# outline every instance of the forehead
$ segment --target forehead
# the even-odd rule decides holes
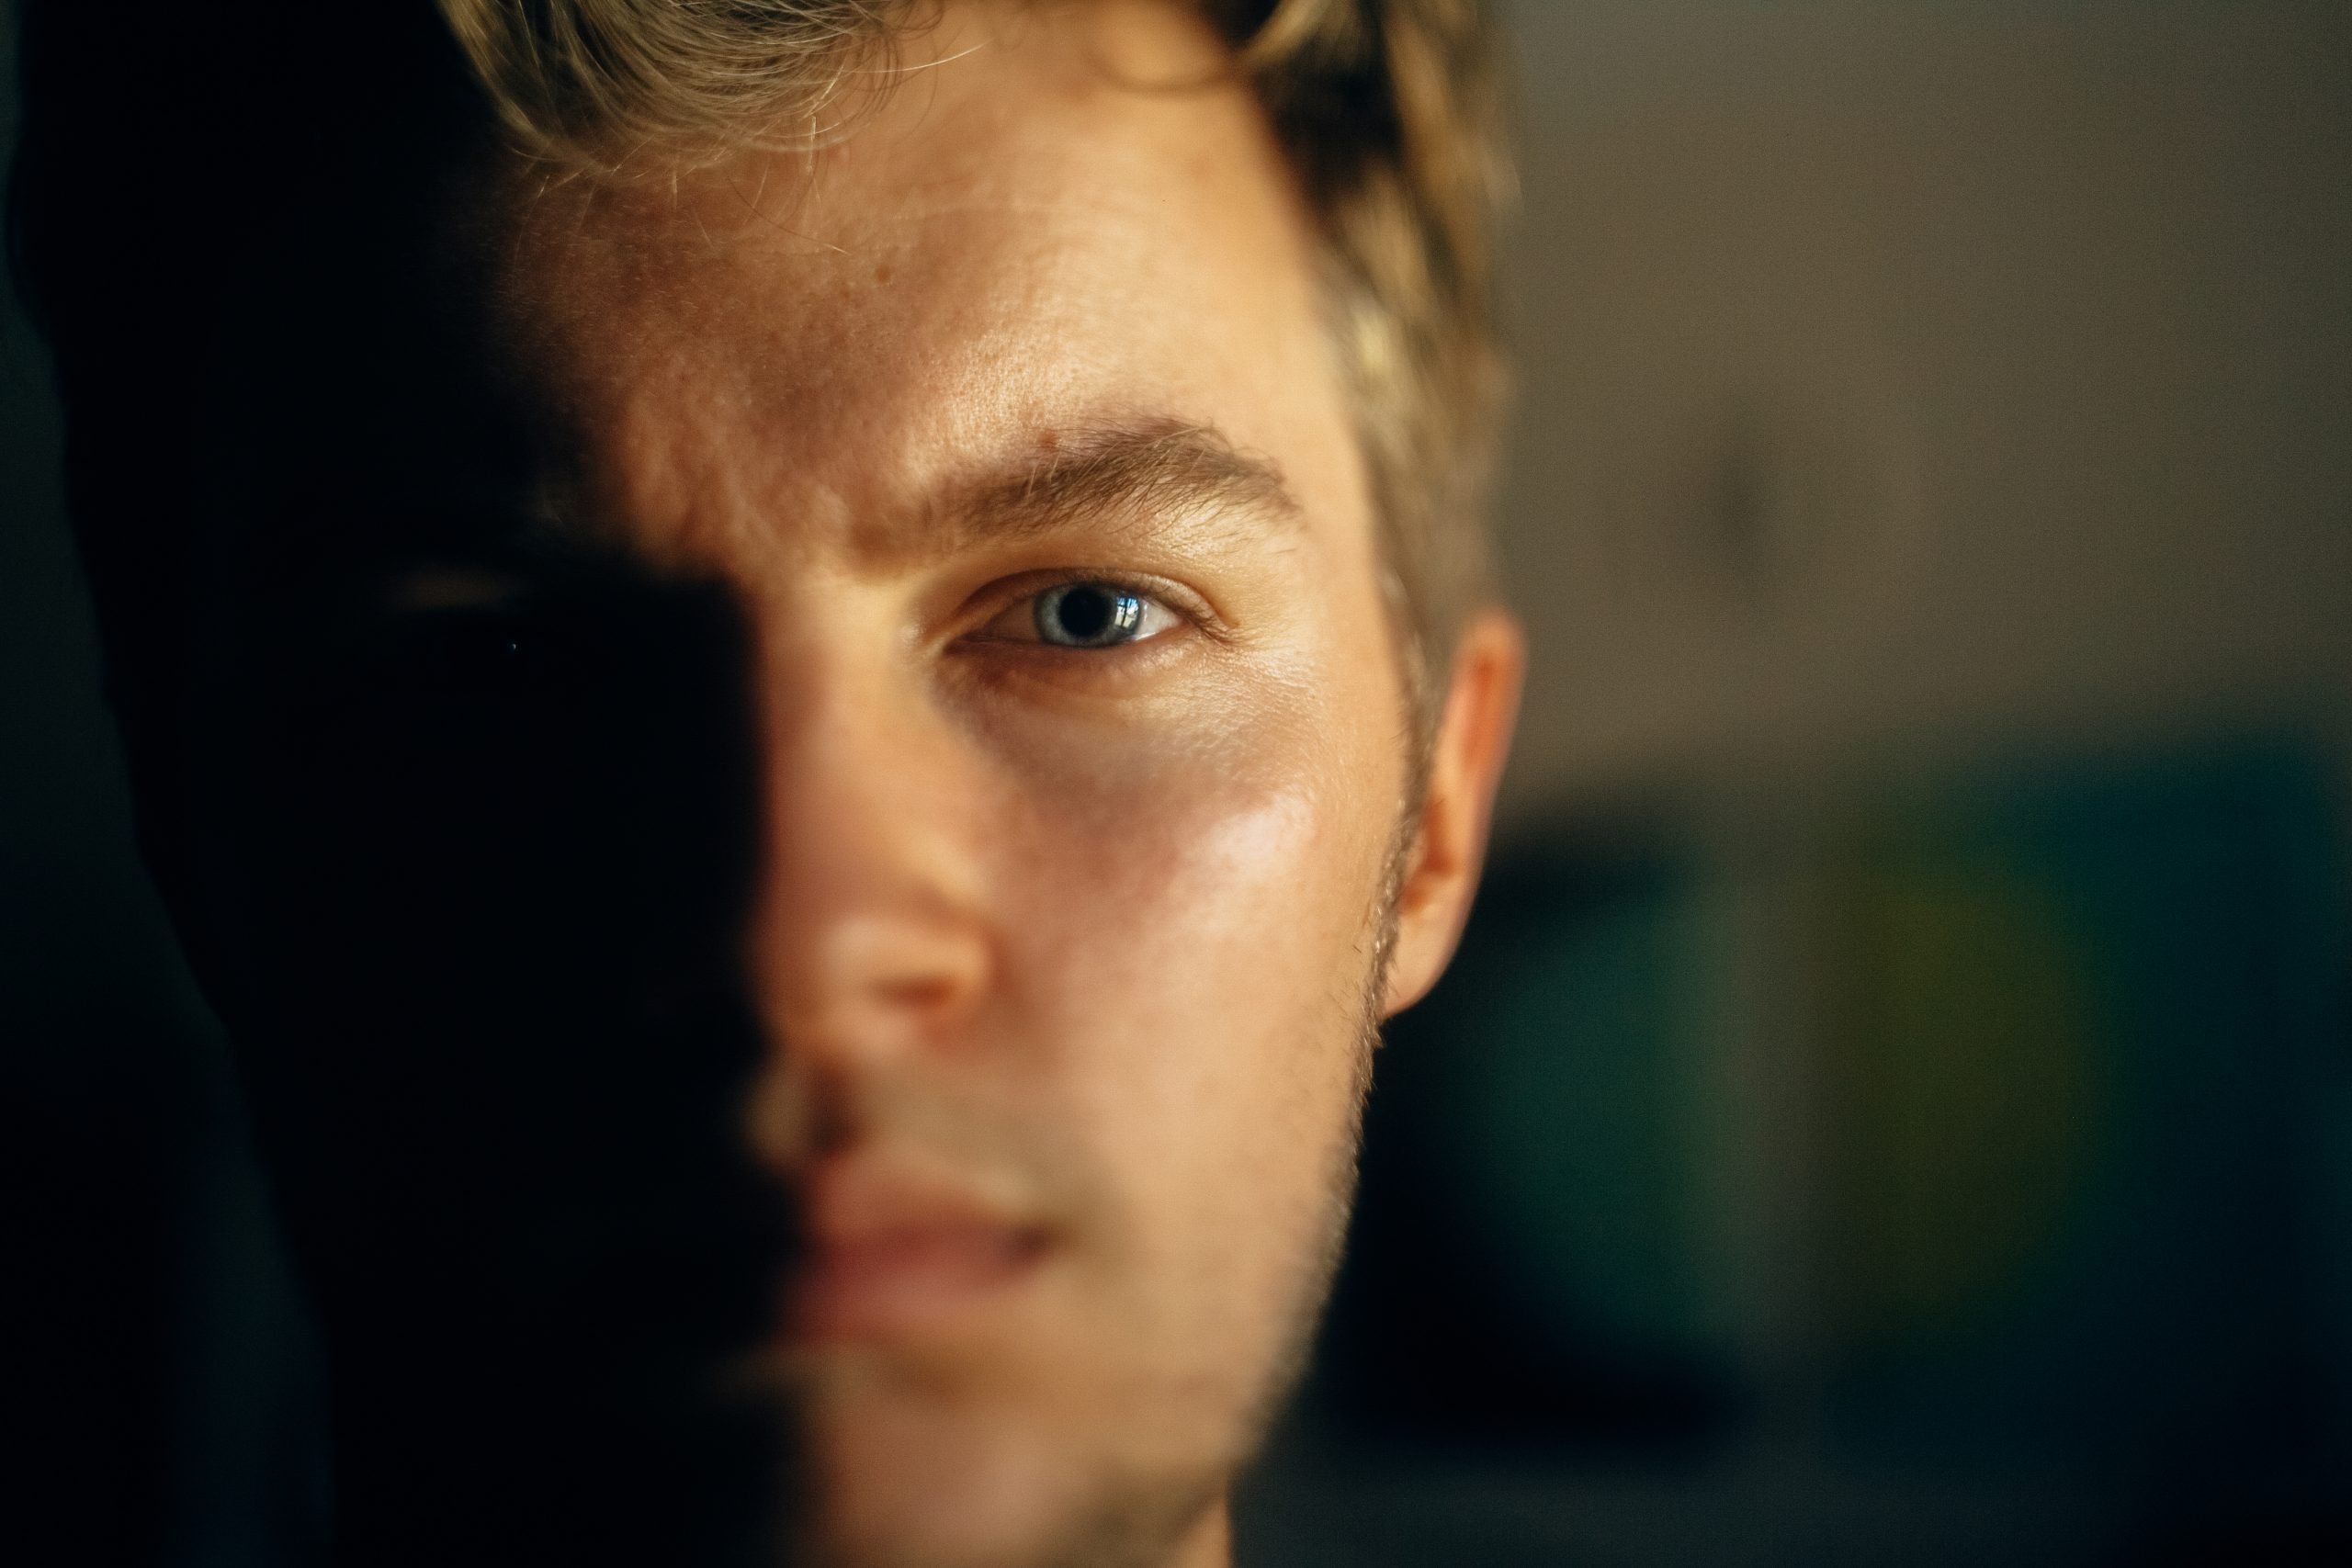
[[[688,175],[651,181],[551,180],[526,166],[503,168],[474,209],[491,218],[493,337],[596,503],[624,509],[632,531],[691,551],[753,512],[748,494],[790,489],[804,532],[826,521],[878,536],[978,468],[1001,468],[1073,429],[1171,420],[1209,425],[1252,450],[1278,453],[1295,489],[1344,486],[1353,465],[1319,323],[1307,220],[1254,97],[1187,7],[1114,4],[1050,13],[956,6],[841,137],[817,152],[750,152]]]

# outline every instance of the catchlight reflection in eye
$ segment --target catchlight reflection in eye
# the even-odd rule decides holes
[[[1035,627],[1040,639],[1051,645],[1078,648],[1107,648],[1134,640],[1144,631],[1148,604],[1143,597],[1112,584],[1088,581],[1059,585],[1036,595],[1033,612]]]

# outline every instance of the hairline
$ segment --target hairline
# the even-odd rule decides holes
[[[1404,703],[1409,774],[1425,775],[1461,619],[1476,603],[1461,604],[1452,618],[1426,613],[1441,595],[1436,582],[1409,581],[1395,514],[1401,503],[1377,482],[1371,424],[1382,400],[1344,370],[1351,310],[1369,293],[1381,310],[1377,293],[1349,275],[1345,247],[1312,214],[1303,162],[1283,136],[1253,73],[1273,56],[1262,45],[1288,46],[1296,39],[1270,37],[1272,28],[1244,46],[1224,39],[1225,69],[1167,85],[1118,81],[1113,84],[1140,93],[1204,91],[1236,84],[1244,87],[1273,148],[1283,176],[1306,209],[1319,333],[1330,353],[1371,510],[1378,590]],[[899,43],[934,23],[944,0],[910,0],[893,17],[884,6],[866,11],[863,27],[836,37],[825,63],[831,73],[811,99],[809,131],[783,137],[766,134],[781,117],[742,112],[656,141],[642,138],[631,145],[618,130],[557,135],[530,121],[494,82],[489,63],[468,44],[467,52],[498,110],[497,123],[511,136],[510,151],[560,177],[632,184],[677,179],[710,164],[764,151],[809,152],[854,139],[867,118],[918,73],[963,56],[904,64],[898,57]],[[1269,23],[1306,17],[1290,30],[1302,36],[1313,28],[1328,0],[1276,0]],[[1094,0],[1003,0],[1013,9],[1044,13]],[[1213,25],[1203,0],[1174,0]],[[854,96],[856,101],[826,122],[815,116]],[[435,0],[453,17],[451,0]]]

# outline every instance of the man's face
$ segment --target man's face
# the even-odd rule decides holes
[[[1216,64],[1170,17],[1145,13],[1110,25],[976,18],[869,123],[817,160],[744,160],[680,190],[518,192],[501,314],[565,456],[545,477],[560,504],[670,569],[724,581],[745,607],[759,735],[764,859],[746,947],[771,1051],[750,1100],[748,1136],[789,1179],[812,1240],[776,1343],[806,1412],[820,1528],[862,1562],[1016,1562],[1069,1532],[1183,1524],[1237,1459],[1322,1284],[1348,1182],[1384,877],[1406,787],[1400,692],[1380,606],[1364,487],[1314,301],[1304,226],[1254,107],[1241,89],[1155,94],[1120,84],[1090,39],[1165,82]]]
[[[276,400],[371,407],[304,476],[226,481],[258,513],[407,513],[474,487],[505,544],[355,524],[332,599],[388,625],[486,618],[497,651],[575,575],[726,605],[730,630],[673,663],[725,671],[742,790],[711,809],[737,918],[711,925],[757,1046],[714,1136],[752,1151],[801,1241],[741,1363],[791,1401],[806,1461],[805,1535],[840,1562],[921,1564],[1128,1562],[1120,1551],[1218,1551],[1221,1493],[1300,1352],[1340,1232],[1409,770],[1406,719],[1364,479],[1317,299],[1307,222],[1258,107],[1242,85],[1193,85],[1223,67],[1207,30],[1176,6],[1105,5],[1048,15],[953,6],[887,100],[816,156],[749,154],[673,181],[556,181],[514,164],[483,173],[453,209],[481,354],[460,372],[495,389],[503,429],[485,482],[430,437],[388,451],[433,422],[432,395],[384,391],[329,333],[282,333]],[[517,929],[538,976],[580,958],[580,1038],[638,1005],[626,925],[669,895],[624,899],[583,872],[561,907],[524,919],[479,911],[537,908],[514,868],[578,858],[537,840],[594,769],[539,775],[486,828],[470,763],[413,778],[419,744],[353,741],[315,715],[276,745],[290,805],[258,927],[305,928],[262,966],[301,976],[259,1035],[347,1034],[355,1055],[433,1033],[481,1056],[573,1005],[548,1001],[508,1034],[454,932]],[[438,1147],[495,1149],[498,1131],[425,1129],[382,1142],[387,1159],[429,1167]],[[570,1068],[561,1043],[534,1044],[516,1117],[537,1118]],[[544,720],[491,708],[446,748],[492,749]],[[295,1114],[361,1123],[384,1093],[344,1085]],[[405,929],[355,944],[336,911],[383,929],[385,900],[427,910]],[[650,728],[602,731],[597,767],[668,721],[639,690]],[[629,633],[605,659],[658,687]],[[262,1088],[314,1068],[260,1051]],[[579,696],[598,724],[628,704]]]

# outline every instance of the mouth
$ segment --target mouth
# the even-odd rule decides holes
[[[981,1315],[1037,1273],[1054,1247],[1046,1225],[1023,1219],[969,1189],[933,1178],[852,1159],[828,1162],[808,1177],[804,1190],[807,1248],[790,1283],[786,1312],[786,1342],[800,1348],[948,1333]]]

